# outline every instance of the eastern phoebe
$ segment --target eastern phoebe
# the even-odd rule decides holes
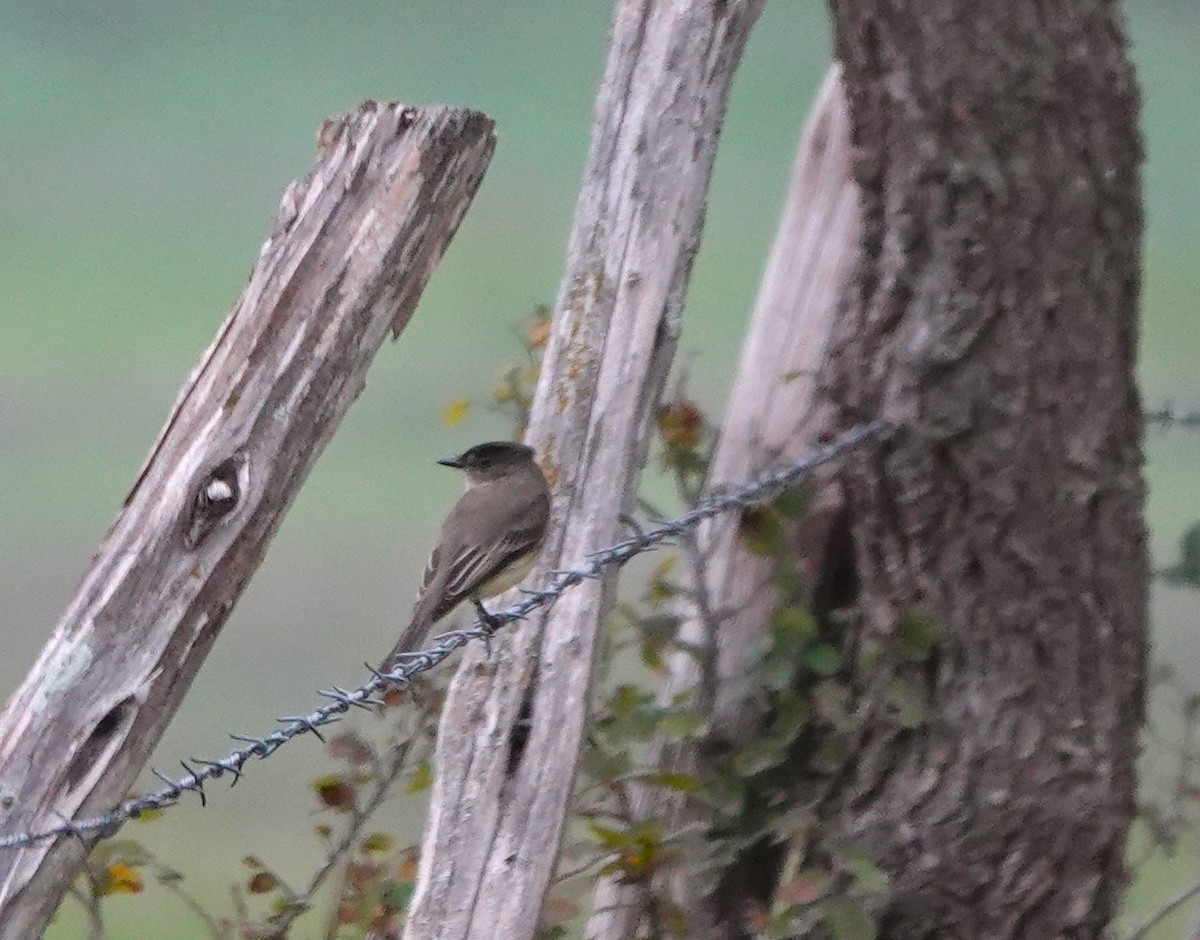
[[[399,654],[412,651],[435,623],[445,617],[463,600],[470,598],[484,621],[489,615],[480,602],[518,584],[532,569],[546,532],[550,508],[549,486],[529,446],[511,442],[490,442],[474,446],[457,457],[439,460],[440,464],[466,472],[466,491],[451,509],[442,526],[439,539],[428,560],[411,621],[385,663],[388,668]]]

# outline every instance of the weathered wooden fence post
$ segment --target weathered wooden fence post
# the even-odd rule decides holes
[[[702,228],[707,187],[729,90],[747,36],[761,9],[762,0],[696,0],[688,3],[618,0],[604,79],[597,100],[592,143],[568,251],[567,265],[527,438],[542,454],[555,491],[553,531],[539,570],[570,565],[614,539],[631,499],[647,447],[648,428],[674,353],[686,288]],[[480,649],[470,652],[453,683],[442,720],[432,803],[406,935],[410,940],[514,940],[533,936],[560,845],[587,715],[594,645],[614,580],[608,577],[573,588],[550,612],[507,634],[490,661]],[[530,720],[527,740],[515,747],[513,731],[523,712]]]
[[[819,382],[842,293],[856,253],[861,228],[857,189],[849,174],[850,132],[838,66],[829,70],[802,135],[779,228],[763,278],[709,476],[714,486],[755,476],[780,459],[796,459],[810,449],[819,433],[831,430],[829,409],[819,406]],[[743,740],[757,732],[762,711],[761,690],[746,686],[746,659],[765,636],[767,619],[777,598],[770,584],[770,561],[745,549],[738,538],[739,515],[726,513],[701,527],[698,542],[709,605],[727,613],[713,630],[689,604],[680,628],[680,639],[709,649],[716,658],[717,686],[711,723],[712,733],[727,740]],[[597,889],[587,935],[595,940],[631,940],[636,936],[646,907],[639,902],[639,888],[608,877]],[[670,894],[689,916],[695,937],[740,936],[740,925],[724,925],[709,903],[708,880],[689,870],[686,862],[700,858],[683,852],[684,864],[669,876]],[[636,790],[636,816],[667,820],[663,830],[670,833],[687,821],[695,821],[696,807],[685,807],[682,795],[658,786]],[[670,678],[659,699],[667,703],[701,682],[696,657],[679,653],[668,658]],[[827,513],[817,512],[804,521],[801,551],[819,568]],[[658,759],[684,772],[693,772],[698,758],[694,741],[658,745]]]
[[[290,186],[246,289],[184,389],[152,453],[68,609],[29,675],[0,715],[0,835],[103,812],[122,799],[181,700],[315,459],[364,385],[366,370],[389,331],[400,333],[477,188],[495,145],[491,120],[476,111],[369,103],[326,123],[318,140],[324,150],[308,177]],[[11,940],[39,937],[86,852],[84,841],[67,836],[0,853],[0,937]]]

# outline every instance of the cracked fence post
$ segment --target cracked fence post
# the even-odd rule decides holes
[[[762,7],[762,0],[700,0],[664,4],[655,0],[618,0],[607,63],[597,100],[592,141],[567,255],[566,268],[527,437],[542,457],[554,490],[554,515],[539,572],[574,564],[618,535],[621,513],[629,508],[647,446],[648,428],[674,353],[685,292],[702,227],[707,187],[729,89],[747,36]],[[549,612],[506,634],[490,659],[478,647],[469,651],[450,689],[441,724],[432,800],[406,932],[408,940],[514,940],[533,936],[560,847],[588,710],[594,646],[615,582],[608,576],[570,590]],[[514,732],[524,712],[528,734],[515,745]]]
[[[68,608],[31,672],[0,715],[0,836],[104,811],[121,801],[175,711],[318,454],[365,383],[366,370],[388,333],[403,330],[430,275],[473,197],[495,147],[491,120],[479,112],[441,107],[417,108],[370,102],[323,125],[318,141],[323,150],[309,176],[286,189],[278,217],[241,297],[188,381],[132,490]],[[0,938],[38,937],[88,850],[85,840],[64,836],[0,854]]]
[[[832,424],[831,408],[820,404],[819,385],[842,293],[851,271],[861,231],[857,188],[850,176],[850,126],[838,65],[831,67],[813,105],[798,148],[786,202],[762,281],[709,475],[712,487],[755,476],[780,460],[800,458]],[[697,536],[709,604],[727,612],[714,633],[690,605],[683,606],[679,640],[702,647],[715,645],[717,685],[711,724],[714,734],[725,741],[748,740],[758,732],[762,714],[761,690],[748,684],[745,662],[767,633],[767,619],[778,598],[770,584],[770,561],[746,550],[737,536],[741,514],[729,512],[702,524]],[[742,923],[729,923],[717,908],[742,909],[736,898],[729,906],[716,904],[717,893],[731,890],[730,878],[718,887],[696,869],[704,848],[700,845],[696,854],[680,853],[680,865],[665,872],[660,887],[687,914],[691,937],[718,938],[743,936]],[[609,875],[598,884],[586,933],[591,940],[633,940],[645,927],[644,888]],[[634,789],[635,818],[663,820],[663,832],[671,833],[696,822],[707,823],[701,807],[686,804],[682,794],[658,786]],[[818,570],[836,494],[829,483],[801,525],[791,534],[798,552]],[[696,656],[677,652],[665,658],[669,676],[658,698],[665,704],[696,688],[701,679]],[[689,774],[700,760],[696,740],[656,742],[653,763]]]

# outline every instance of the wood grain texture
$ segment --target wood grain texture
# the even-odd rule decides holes
[[[479,185],[494,147],[492,122],[475,111],[370,103],[324,124],[318,139],[322,152],[309,176],[290,185],[244,292],[182,391],[166,426],[74,598],[31,672],[0,715],[0,793],[3,833],[15,833],[68,818],[98,815],[122,799],[176,709],[317,456],[362,388],[368,366],[387,335],[404,329],[429,276]],[[38,937],[86,852],[80,840],[65,837],[0,854],[0,938]]]
[[[592,142],[568,250],[567,263],[527,439],[538,448],[554,490],[554,516],[539,572],[578,562],[589,552],[615,540],[648,447],[648,430],[676,345],[685,293],[703,222],[707,187],[729,89],[748,33],[762,8],[761,0],[700,0],[688,3],[622,0],[617,4],[605,75],[598,94]],[[442,719],[432,803],[405,937],[514,940],[533,936],[560,845],[587,716],[595,640],[611,596],[612,576],[571,589],[552,610],[507,635],[489,661],[481,650],[472,650],[454,681]],[[530,721],[522,746],[514,746],[514,728],[523,710]]]
[[[819,383],[842,294],[851,270],[861,231],[856,188],[850,177],[849,120],[837,66],[826,75],[801,137],[783,213],[757,298],[710,473],[711,485],[750,479],[779,462],[800,459],[832,424],[832,410],[819,399]],[[698,538],[710,608],[729,612],[712,632],[691,603],[684,607],[679,639],[704,648],[716,641],[717,683],[711,726],[717,739],[744,742],[758,733],[763,708],[759,689],[747,682],[746,659],[763,639],[767,617],[776,602],[768,560],[745,550],[737,536],[739,517],[730,513],[702,525]],[[728,925],[714,903],[720,889],[711,876],[700,876],[690,864],[704,859],[702,844],[694,852],[680,852],[680,862],[659,884],[689,917],[689,937],[740,937],[741,924]],[[631,940],[647,929],[640,888],[610,878],[600,882],[586,935],[594,940]],[[704,822],[701,808],[685,806],[682,796],[659,786],[635,789],[636,818],[664,820],[666,833]],[[800,552],[814,570],[820,567],[826,529],[838,494],[825,491],[798,534]],[[664,704],[697,689],[702,677],[694,654],[675,653],[667,657],[668,680],[659,697]],[[693,773],[700,759],[694,741],[655,744],[658,762],[680,772]]]

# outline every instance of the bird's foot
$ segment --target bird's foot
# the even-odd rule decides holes
[[[472,601],[479,619],[483,626],[485,632],[483,638],[485,642],[487,656],[490,660],[492,653],[492,638],[495,632],[506,623],[506,619],[488,611],[481,601],[476,599]]]
[[[473,604],[475,608],[477,616],[482,623],[489,631],[494,632],[504,625],[506,619],[488,611],[481,601],[477,600],[473,600]]]
[[[622,513],[619,517],[619,521],[637,538],[644,538],[644,530],[633,515],[628,513]]]

